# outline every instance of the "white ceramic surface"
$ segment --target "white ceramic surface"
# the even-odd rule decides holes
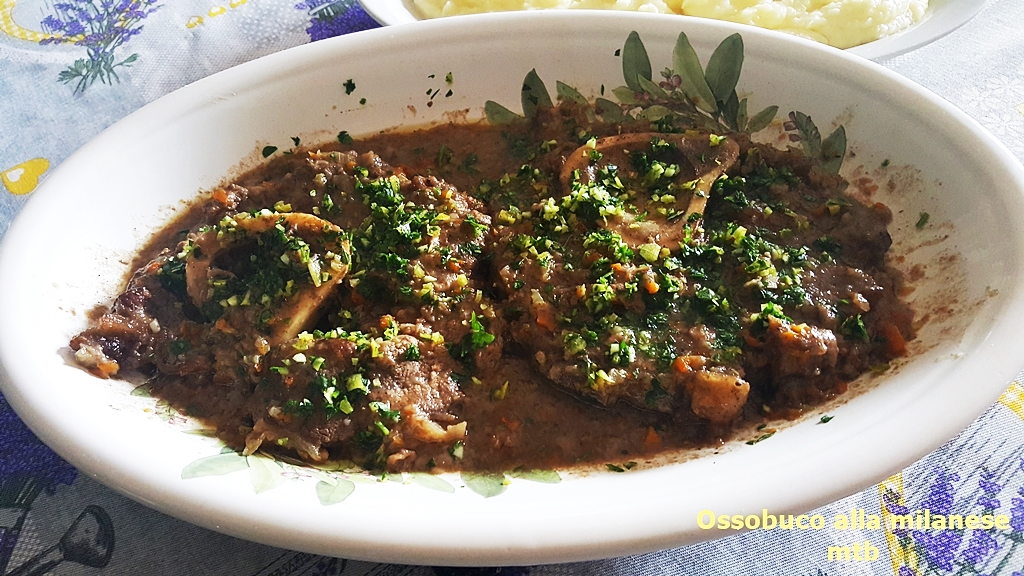
[[[697,528],[697,513],[706,509],[721,513],[797,513],[830,502],[877,482],[941,445],[989,407],[1020,368],[1019,326],[1024,310],[1024,171],[1005,149],[967,116],[927,91],[864,59],[778,34],[711,21],[619,13],[534,12],[486,15],[385,28],[297,47],[217,74],[157,100],[113,126],[58,167],[33,195],[0,244],[0,388],[10,403],[43,440],[82,471],[154,508],[213,529],[283,547],[354,558],[430,564],[531,564],[619,555],[673,546],[724,535]],[[810,114],[824,131],[841,119],[856,155],[847,169],[863,164],[870,173],[890,159],[896,193],[883,184],[876,197],[894,208],[894,248],[905,268],[948,254],[953,263],[928,266],[912,297],[922,307],[948,304],[919,334],[924,350],[830,413],[835,418],[826,426],[811,417],[754,446],[739,445],[683,463],[629,473],[597,473],[548,485],[515,478],[503,494],[486,499],[464,487],[457,475],[441,478],[451,491],[431,490],[424,481],[359,483],[345,501],[325,507],[314,493],[318,482],[344,484],[334,477],[257,459],[228,474],[182,479],[185,467],[220,450],[211,438],[181,432],[189,426],[122,382],[97,380],[67,361],[67,341],[87,324],[87,311],[116,295],[134,250],[199,190],[212,188],[240,164],[256,162],[263,145],[289,147],[292,135],[306,142],[331,139],[340,129],[359,134],[401,124],[424,124],[467,109],[477,116],[488,98],[517,111],[522,78],[533,67],[551,90],[558,79],[590,95],[623,84],[618,50],[631,30],[639,30],[656,71],[668,66],[677,34],[684,29],[704,62],[723,37],[741,30],[747,51],[739,91],[750,96],[750,111],[772,104]],[[426,91],[443,87],[450,71],[452,96],[430,99]],[[913,227],[922,211],[932,216],[924,231]],[[350,78],[357,88],[348,96],[343,86]]]
[[[987,0],[930,0],[929,7],[922,20],[900,33],[852,48],[846,51],[863,57],[875,60],[881,60],[899,55],[932,42],[948,34],[969,21],[985,6]]]
[[[901,33],[849,49],[848,52],[874,60],[880,60],[896,56],[929,43],[951,32],[973,18],[986,5],[986,0],[930,0],[929,7],[923,19]],[[421,18],[410,0],[358,0],[368,14],[381,24],[392,25],[417,21]]]

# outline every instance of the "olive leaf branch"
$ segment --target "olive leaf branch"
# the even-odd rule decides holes
[[[637,32],[633,31],[628,36],[620,52],[624,85],[611,89],[618,103],[601,97],[596,99],[594,113],[603,122],[642,120],[657,124],[660,130],[675,131],[697,128],[755,133],[769,126],[778,113],[779,106],[769,106],[750,117],[748,111],[748,98],[740,98],[736,90],[744,61],[744,47],[742,37],[737,33],[726,37],[714,51],[704,68],[685,33],[679,33],[672,54],[672,67],[660,71],[660,80],[655,83],[651,62],[645,47]],[[792,111],[784,127],[790,134],[791,141],[800,142],[805,154],[819,161],[825,171],[837,173],[842,164],[847,144],[845,130],[841,125],[824,140],[809,115]],[[501,125],[535,118],[539,109],[554,105],[546,88],[535,69],[527,74],[522,85],[521,100],[523,115],[518,114],[493,101],[486,101],[485,114],[490,124]],[[558,98],[584,105],[587,99],[569,85],[557,81],[556,90]]]

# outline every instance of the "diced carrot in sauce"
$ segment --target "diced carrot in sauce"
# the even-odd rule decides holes
[[[552,307],[548,305],[537,307],[537,324],[549,330],[554,331],[557,325]]]
[[[647,430],[643,442],[646,449],[653,450],[660,448],[661,444],[661,438],[653,426],[647,428]]]
[[[895,324],[886,322],[879,325],[882,337],[886,340],[888,352],[895,356],[905,356],[907,353],[907,342]]]
[[[688,366],[685,362],[682,356],[678,356],[680,357],[676,357],[672,363],[672,367],[678,372],[683,373],[689,372],[690,370]]]
[[[213,191],[212,198],[219,203],[226,206],[228,204],[229,200],[227,192],[222,188]]]

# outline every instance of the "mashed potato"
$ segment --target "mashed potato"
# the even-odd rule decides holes
[[[669,5],[673,10],[685,14],[749,24],[802,36],[840,48],[848,48],[899,32],[921,19],[927,7],[927,0],[681,0],[681,5]]]
[[[647,12],[684,14],[742,23],[785,32],[808,38],[840,48],[848,48],[899,32],[921,19],[928,5],[928,0],[412,0],[422,15],[428,18],[482,12],[560,8],[633,10]]]

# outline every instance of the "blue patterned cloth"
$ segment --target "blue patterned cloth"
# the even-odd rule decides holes
[[[858,510],[883,516],[928,508],[933,515],[1001,513],[1010,517],[1008,530],[827,529],[807,531],[756,531],[702,544],[630,557],[561,565],[474,569],[379,565],[293,552],[233,539],[165,516],[126,499],[79,474],[37,441],[0,396],[0,574],[62,574],[377,575],[504,576],[693,574],[777,575],[866,574],[903,576],[946,575],[1024,576],[1024,386],[1010,382],[999,402],[954,440],[884,483],[813,512],[830,519]],[[378,26],[350,0],[0,0],[0,236],[48,172],[106,127],[150,101],[209,74],[288,47]],[[883,63],[951,101],[992,131],[1018,158],[1024,159],[1024,1],[993,0],[973,22],[930,45]],[[865,557],[858,561],[828,560],[828,546],[853,546]],[[69,552],[71,540],[88,543]]]

